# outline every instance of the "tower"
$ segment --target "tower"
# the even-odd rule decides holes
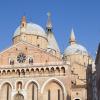
[[[87,85],[88,87],[87,77],[88,79],[91,73],[91,70],[89,64],[90,64],[89,61],[92,60],[87,51],[85,47],[77,43],[76,42],[75,34],[73,29],[72,28],[70,35],[69,41],[69,45],[65,50],[64,55],[64,59],[65,61],[69,61],[71,65],[71,88],[72,88],[71,91],[71,100],[74,100],[72,99],[77,100],[74,98],[79,98],[79,100],[80,100],[81,97],[83,100],[87,100],[87,93],[88,95],[87,91],[88,93],[87,89],[88,91]]]
[[[46,26],[46,31],[48,39],[48,42],[47,51],[54,55],[58,57],[60,57],[60,50],[56,40],[53,32],[53,28],[51,20],[51,16],[50,12],[46,15],[48,15],[48,18]]]

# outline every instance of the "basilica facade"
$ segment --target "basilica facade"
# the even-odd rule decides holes
[[[66,48],[63,54],[60,53],[60,50],[56,40],[52,28],[53,30],[51,19],[49,14],[46,26],[46,30],[45,30],[40,26],[31,22],[27,22],[26,17],[24,16],[22,17],[21,22],[17,29],[16,29],[12,38],[13,42],[11,46],[0,53],[0,100],[92,100],[91,95],[91,78],[92,62],[93,62],[92,58],[89,54],[85,47],[77,43],[74,32],[74,30],[71,31],[69,42],[69,46],[67,47],[66,45]]]

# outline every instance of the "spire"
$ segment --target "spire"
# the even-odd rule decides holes
[[[76,43],[75,34],[74,35],[74,30],[72,28],[71,33],[69,43],[72,44]]]
[[[21,24],[20,29],[21,29],[21,33],[24,33],[26,28],[27,22],[26,21],[26,17],[24,15],[21,20]]]
[[[25,28],[27,23],[26,21],[26,17],[24,16],[23,16],[21,22],[21,28],[25,27],[23,28]]]
[[[46,26],[47,31],[52,31],[52,26],[51,17],[51,13],[49,11],[47,14],[48,18]]]

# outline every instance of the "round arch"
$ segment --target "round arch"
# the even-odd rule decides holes
[[[26,83],[25,88],[26,91],[28,86],[28,85],[33,82],[34,83],[37,85],[39,91],[40,87],[39,83],[35,80],[30,80]]]
[[[17,83],[20,82],[22,83],[22,87],[24,83],[23,80],[16,80],[14,86],[15,84],[15,90],[17,87]]]
[[[64,95],[67,96],[67,93],[64,85],[59,79],[55,78],[51,78],[47,80],[43,85],[41,89],[41,94],[43,94],[44,89],[47,84],[52,81],[54,81],[58,83],[59,83],[59,86],[60,84],[64,92]]]

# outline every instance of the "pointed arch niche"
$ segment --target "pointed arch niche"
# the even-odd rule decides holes
[[[49,80],[45,83],[44,84],[41,91],[43,95],[43,100],[64,100],[64,98],[66,94],[65,95],[65,90],[62,84],[64,84],[59,81],[60,80],[55,79],[51,79]]]
[[[27,96],[28,100],[38,100],[38,87],[36,83],[34,82],[30,82],[27,87]]]
[[[8,83],[4,83],[1,88],[0,93],[0,100],[11,100],[11,96],[12,88],[10,84]]]

